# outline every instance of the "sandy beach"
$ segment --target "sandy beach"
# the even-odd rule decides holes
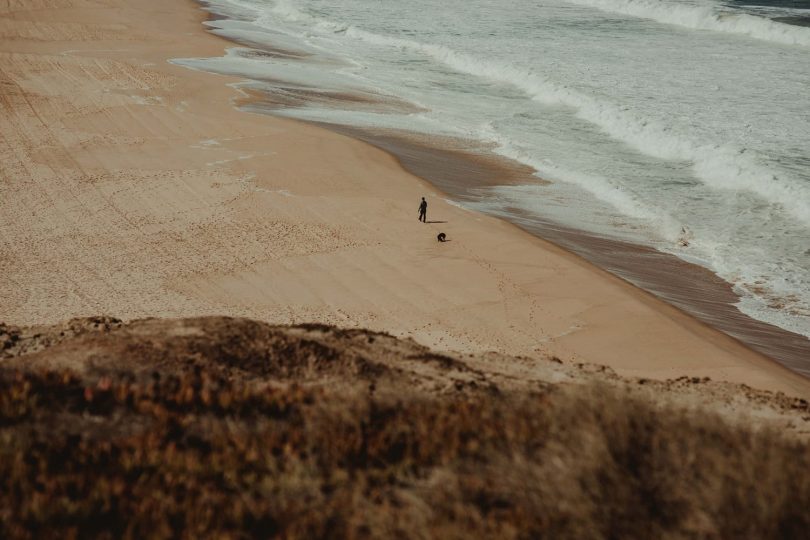
[[[206,32],[202,24],[207,15],[192,1],[169,3],[152,0],[11,0],[0,6],[0,90],[3,110],[0,119],[0,321],[21,325],[53,324],[77,316],[108,315],[124,319],[210,315],[244,316],[275,324],[317,322],[383,331],[441,350],[559,357],[563,362],[604,364],[623,375],[661,379],[692,375],[810,398],[810,381],[574,255],[498,219],[469,212],[447,202],[444,195],[403,169],[393,156],[362,142],[307,124],[238,111],[234,104],[247,96],[228,85],[236,80],[171,65],[170,58],[220,56],[229,43]],[[428,199],[428,224],[417,223],[417,204],[423,195]],[[445,232],[451,242],[437,243],[437,233]]]

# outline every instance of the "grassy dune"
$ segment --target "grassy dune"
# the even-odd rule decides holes
[[[388,538],[803,538],[810,527],[810,450],[804,439],[779,432],[767,422],[732,422],[707,406],[687,407],[666,399],[665,392],[638,391],[638,383],[596,376],[544,360],[535,363],[573,375],[564,383],[541,381],[511,383],[470,366],[475,360],[433,354],[416,344],[379,334],[314,327],[280,328],[227,318],[87,326],[73,332],[58,328],[7,339],[7,358],[0,361],[0,536],[7,538],[60,537],[183,537]],[[788,412],[807,406],[800,401],[785,401]]]

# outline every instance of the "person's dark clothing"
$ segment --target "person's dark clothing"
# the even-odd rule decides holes
[[[426,222],[426,220],[427,202],[423,199],[419,207],[419,220],[422,222]]]

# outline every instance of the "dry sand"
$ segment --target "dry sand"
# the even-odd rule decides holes
[[[499,220],[465,211],[445,202],[440,193],[403,170],[393,157],[364,143],[306,124],[236,111],[234,103],[241,93],[226,85],[236,80],[192,71],[167,63],[168,58],[218,56],[229,44],[203,31],[204,13],[191,2],[172,3],[158,0],[7,0],[0,5],[0,276],[0,321],[23,325],[55,323],[76,316],[107,314],[126,319],[213,314],[245,316],[279,324],[311,321],[388,331],[439,349],[475,352],[492,350],[511,355],[556,355],[564,361],[606,364],[625,375],[663,379],[685,375],[704,377],[810,397],[809,381],[575,256]],[[444,223],[418,224],[417,203],[423,194],[429,201],[428,219]],[[437,243],[437,232],[444,231],[452,242]]]

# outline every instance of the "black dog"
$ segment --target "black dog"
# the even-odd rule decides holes
[[[442,232],[437,235],[437,240],[440,242],[445,242],[446,240],[446,234]]]

